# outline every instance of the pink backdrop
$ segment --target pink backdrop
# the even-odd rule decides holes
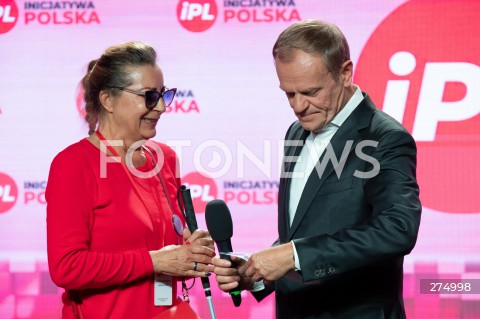
[[[417,246],[405,260],[404,297],[409,318],[480,318],[480,294],[420,294],[419,283],[422,278],[480,279],[480,241],[477,236],[480,223],[480,202],[478,198],[480,141],[480,2],[473,0],[376,1],[366,0],[315,1],[311,0],[224,0],[48,1],[0,0],[0,318],[60,318],[60,290],[51,282],[47,268],[44,194],[50,162],[60,150],[86,136],[87,128],[83,121],[77,85],[89,61],[98,57],[107,46],[131,40],[145,41],[156,47],[167,86],[180,88],[176,100],[159,123],[157,140],[166,142],[176,149],[181,158],[182,175],[192,190],[200,226],[205,227],[202,211],[208,201],[214,198],[224,199],[230,207],[234,223],[233,247],[238,251],[252,252],[269,246],[276,237],[276,201],[283,137],[288,125],[295,119],[278,84],[270,52],[276,37],[288,25],[300,19],[319,18],[336,23],[344,32],[350,44],[356,83],[370,94],[375,103],[403,123],[418,142],[418,175],[424,209]],[[245,293],[241,308],[234,308],[229,297],[214,288],[213,298],[218,318],[274,318],[273,297],[259,304]],[[209,318],[208,306],[198,281],[192,291],[192,303],[203,318]],[[210,178],[199,175],[198,171],[207,172]]]

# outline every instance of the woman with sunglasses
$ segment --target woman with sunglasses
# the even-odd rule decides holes
[[[184,276],[207,276],[212,269],[209,264],[214,254],[213,243],[207,231],[198,230],[191,234],[183,227],[184,221],[176,196],[180,185],[176,156],[173,150],[165,145],[150,141],[156,134],[157,122],[173,99],[176,89],[169,89],[165,86],[163,74],[156,62],[156,51],[142,42],[130,42],[108,48],[99,59],[91,62],[87,73],[82,80],[87,121],[90,129],[88,137],[68,147],[57,155],[51,165],[46,193],[47,203],[47,238],[49,270],[54,282],[64,289],[62,318],[152,318],[177,303],[176,292],[177,280]]]

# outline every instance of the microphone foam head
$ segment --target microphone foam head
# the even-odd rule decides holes
[[[231,216],[230,212],[225,202],[219,199],[210,201],[206,206],[205,215],[207,228],[213,240],[217,242],[228,240],[232,237],[233,233],[233,228]]]

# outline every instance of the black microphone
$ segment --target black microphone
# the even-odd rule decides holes
[[[191,233],[192,233],[199,228],[198,227],[195,214],[191,195],[190,193],[190,189],[186,188],[186,186],[182,185],[181,188],[182,199],[184,207],[185,213],[185,220],[189,229]]]
[[[184,215],[187,226],[191,233],[198,229],[198,226],[191,196],[190,191],[186,186],[182,185],[179,190],[182,196],[183,206],[185,214]],[[210,282],[208,277],[201,277],[202,284],[209,306],[211,317],[214,319],[216,318],[214,310],[213,303],[211,295]]]
[[[223,200],[211,200],[206,206],[205,215],[207,227],[212,239],[216,242],[217,248],[220,254],[220,258],[228,260],[232,262],[232,268],[235,268],[230,256],[225,254],[232,252],[231,238],[233,235],[233,226],[230,212],[226,204]],[[241,289],[239,287],[233,289],[229,292],[236,307],[240,306],[241,302]]]

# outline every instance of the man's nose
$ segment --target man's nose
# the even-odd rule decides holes
[[[295,113],[300,113],[306,109],[308,107],[309,103],[307,99],[303,96],[300,94],[295,94],[291,101],[291,106]]]

